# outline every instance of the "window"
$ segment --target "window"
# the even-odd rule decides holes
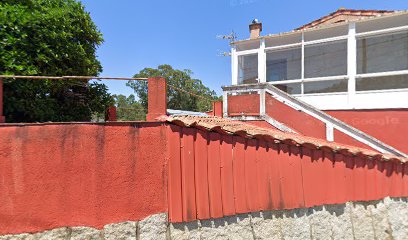
[[[379,90],[396,89],[408,88],[408,75],[401,75],[399,76],[390,76],[378,77],[360,78],[356,79],[356,90],[359,91]]]
[[[357,40],[357,70],[358,74],[382,72],[390,71],[407,70],[408,68],[408,31],[403,33],[398,33],[390,35],[362,38]]]
[[[336,42],[332,42],[305,46],[305,78],[311,78],[333,76],[347,75],[347,41],[338,41]]]
[[[297,48],[295,49],[289,49],[277,51],[269,52],[266,53],[266,79],[269,83],[269,81],[275,81],[286,80],[301,79],[301,48]]]
[[[283,91],[290,94],[301,94],[301,83],[293,83],[289,84],[280,84],[274,85],[274,86]]]
[[[305,82],[304,85],[304,94],[323,93],[348,92],[348,80],[331,80],[329,81],[309,82]]]
[[[254,55],[243,55],[238,57],[238,83],[241,84],[257,83],[258,81],[258,58],[257,54],[252,54]]]

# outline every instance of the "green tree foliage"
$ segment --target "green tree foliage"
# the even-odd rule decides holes
[[[159,65],[157,69],[150,68],[146,68],[142,70],[134,76],[136,78],[161,76],[167,80],[168,87],[167,90],[167,106],[169,109],[173,109],[195,111],[208,111],[212,109],[212,101],[219,99],[216,94],[216,92],[211,90],[202,83],[201,80],[191,78],[192,72],[191,70],[180,70],[174,69],[169,65]],[[131,87],[139,97],[139,101],[146,110],[147,108],[147,81],[128,81],[127,86]],[[173,86],[184,91],[177,90],[169,86]],[[186,93],[185,91],[195,94],[194,95]],[[194,96],[196,95],[201,96],[201,97]]]
[[[102,36],[81,3],[74,0],[1,0],[0,5],[0,74],[57,76],[68,75],[94,76],[100,73],[102,69],[100,62],[96,59],[96,49],[103,41]],[[96,82],[90,83],[85,80],[22,80],[6,79],[4,86],[4,99],[6,119],[10,122],[58,121],[89,121],[93,114],[103,112],[112,101],[112,97],[107,92],[107,86]]]
[[[127,97],[123,95],[113,95],[115,101],[115,105],[117,108],[117,119],[120,121],[130,121],[145,120],[146,112],[142,105],[136,100],[134,95],[132,93],[131,95]]]

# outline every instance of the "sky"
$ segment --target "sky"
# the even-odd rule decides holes
[[[103,66],[101,76],[122,77],[131,77],[145,67],[154,68],[161,64],[169,64],[177,69],[189,69],[193,71],[193,77],[202,80],[204,84],[221,95],[221,86],[231,84],[231,76],[230,57],[220,56],[220,53],[230,51],[229,42],[225,40],[217,39],[216,35],[225,35],[233,31],[238,35],[238,39],[245,39],[249,37],[248,25],[255,17],[263,23],[263,35],[290,31],[295,28],[335,11],[341,7],[356,9],[408,10],[408,0],[269,0],[82,0],[82,2],[103,35],[105,42],[98,48],[97,55]],[[126,81],[103,81],[108,85],[110,93],[128,95],[133,93],[132,89],[126,86]]]

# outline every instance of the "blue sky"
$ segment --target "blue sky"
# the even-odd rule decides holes
[[[219,52],[229,51],[228,41],[216,39],[216,35],[229,34],[233,29],[241,40],[249,37],[248,26],[252,19],[257,18],[263,23],[263,34],[286,32],[336,10],[340,7],[359,9],[375,9],[398,10],[408,9],[408,0],[296,0],[150,0],[82,0],[87,10],[98,27],[103,34],[105,41],[98,51],[98,55],[103,67],[103,76],[113,76],[130,77],[145,67],[154,68],[161,64],[169,64],[178,69],[191,69],[194,73],[194,77],[202,80],[207,86],[221,94],[221,86],[231,84],[230,58],[217,56]],[[133,93],[132,89],[125,86],[126,81],[106,81],[111,93],[127,95]]]

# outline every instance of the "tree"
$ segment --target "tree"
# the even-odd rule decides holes
[[[50,76],[73,75],[95,76],[101,72],[102,68],[96,57],[96,49],[103,41],[102,35],[81,3],[74,0],[1,0],[0,5],[0,73],[10,75],[43,75]],[[97,82],[89,83],[85,80],[22,80],[6,79],[4,83],[4,111],[8,122],[59,121],[89,121],[93,114],[103,112],[112,101],[112,97],[108,94],[106,85]]]
[[[215,91],[211,90],[203,84],[201,80],[194,79],[190,76],[193,74],[191,70],[180,70],[174,69],[169,65],[159,65],[157,69],[149,68],[145,68],[135,75],[134,76],[135,78],[152,77],[160,76],[165,78],[168,86],[167,93],[168,102],[167,106],[169,109],[173,109],[195,111],[208,111],[212,109],[212,101],[219,99],[217,96]],[[146,110],[147,108],[147,81],[128,81],[127,86],[131,87],[139,97],[139,101]]]
[[[136,100],[134,95],[132,94],[127,97],[123,95],[113,95],[117,109],[117,119],[121,121],[130,121],[141,120],[145,120],[146,112],[146,111],[140,103]]]

